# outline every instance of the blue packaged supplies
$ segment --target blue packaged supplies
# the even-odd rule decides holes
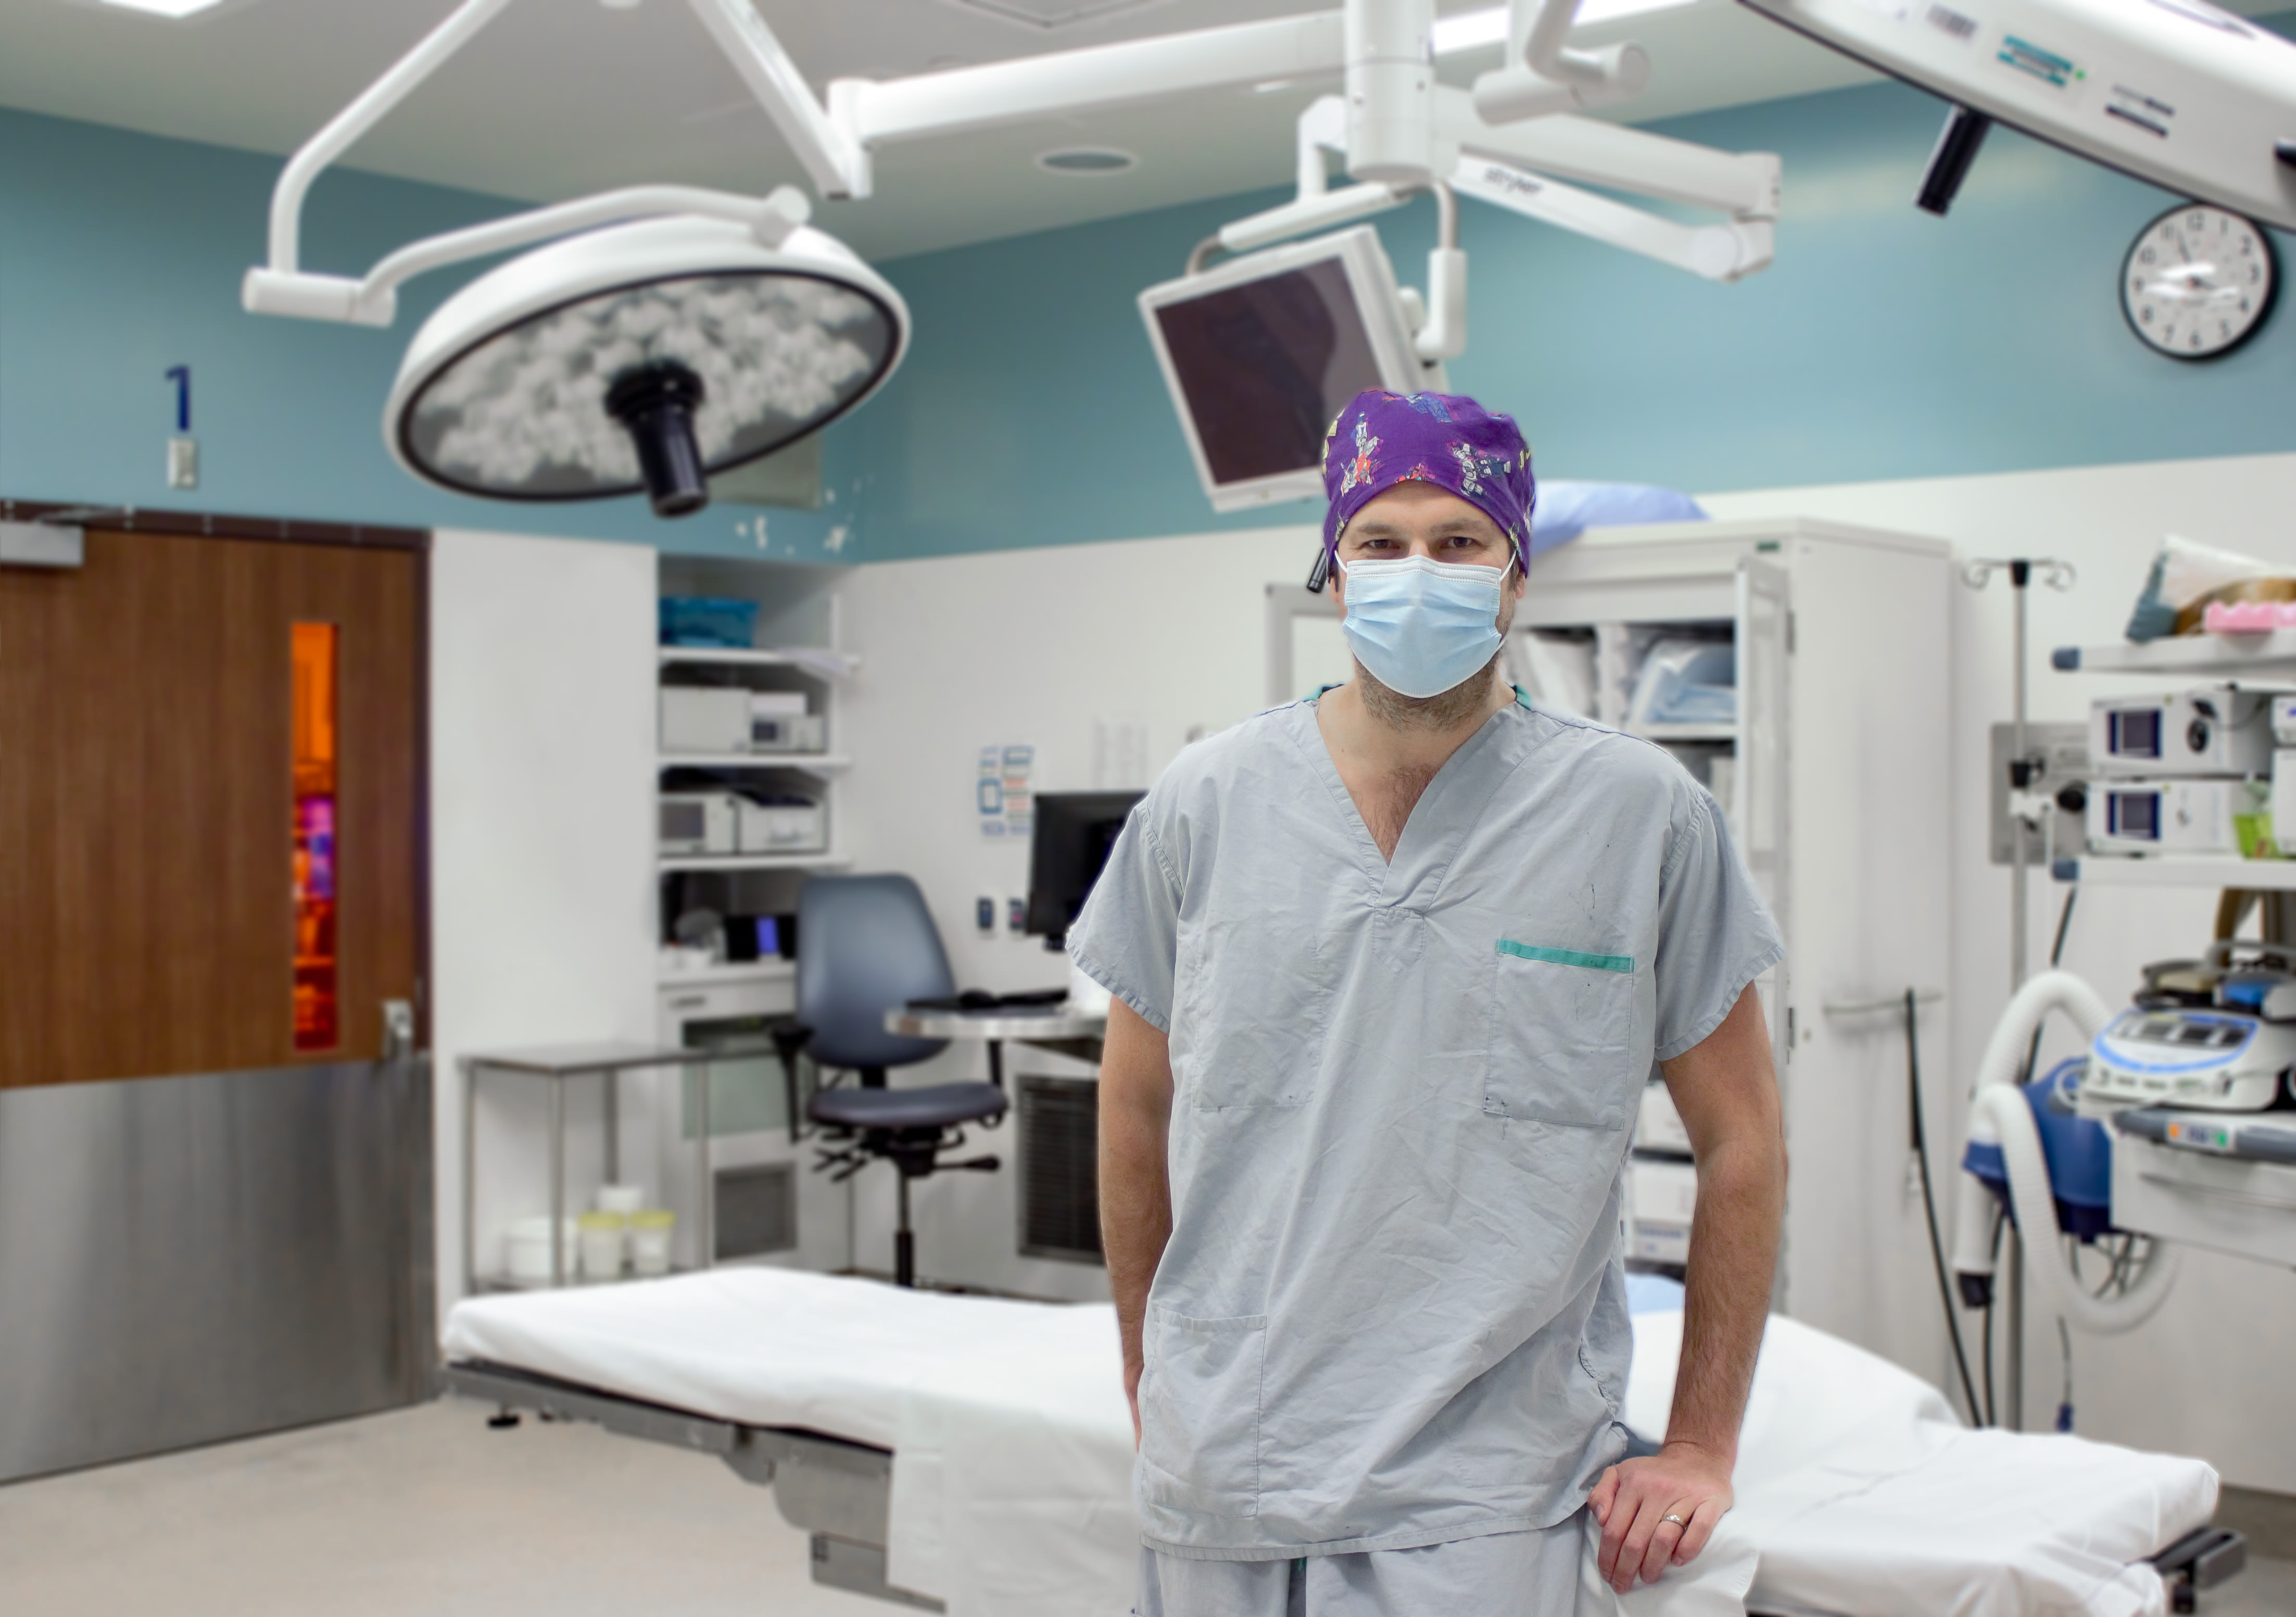
[[[754,602],[734,598],[668,596],[659,602],[659,641],[663,645],[747,650],[754,645],[758,605]]]

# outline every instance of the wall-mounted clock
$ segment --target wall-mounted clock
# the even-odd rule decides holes
[[[2219,358],[2237,349],[2259,330],[2273,307],[2277,287],[2276,259],[2264,227],[2242,216],[2211,205],[2189,203],[2159,216],[2137,235],[2122,265],[2120,292],[2123,313],[2138,339],[2162,354],[2187,361]]]

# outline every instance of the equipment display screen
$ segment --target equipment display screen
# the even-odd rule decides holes
[[[1329,424],[1357,392],[1384,384],[1344,266],[1335,258],[1159,307],[1154,312],[1214,482],[1224,485],[1318,468]]]
[[[2160,757],[2161,712],[2156,709],[2114,711],[2110,714],[2110,751],[2114,757],[2151,759]]]
[[[2159,817],[2160,799],[2157,792],[2147,791],[2136,792],[2112,792],[2108,794],[2108,831],[2112,836],[2158,841],[2160,834]]]

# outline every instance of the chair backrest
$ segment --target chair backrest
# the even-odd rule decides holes
[[[915,998],[953,994],[954,978],[939,936],[918,886],[906,874],[815,877],[806,883],[800,897],[796,1014],[812,1032],[808,1052],[821,1064],[832,1067],[882,1068],[920,1062],[941,1051],[947,1041],[898,1037],[884,1030],[884,1013]]]

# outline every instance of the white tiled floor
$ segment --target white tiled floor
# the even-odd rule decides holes
[[[768,1490],[746,1483],[717,1460],[578,1426],[525,1422],[515,1430],[488,1430],[483,1406],[453,1399],[424,1408],[0,1488],[0,1609],[12,1617],[96,1617],[141,1613],[182,1617],[645,1617],[662,1613],[709,1617],[882,1617],[901,1608],[812,1584],[806,1537],[782,1520]]]
[[[454,1399],[426,1408],[0,1488],[0,1610],[9,1617],[110,1617],[110,1613],[164,1613],[169,1617],[884,1617],[900,1608],[811,1584],[806,1538],[782,1520],[767,1490],[745,1483],[716,1460],[583,1427],[526,1422],[512,1431],[488,1430],[483,1407]],[[2203,1617],[2290,1617],[2296,1613],[2296,1562],[2257,1561],[2234,1582],[2202,1598]]]

